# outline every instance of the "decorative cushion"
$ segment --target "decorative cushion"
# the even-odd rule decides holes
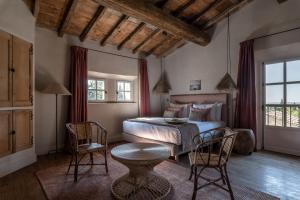
[[[182,109],[181,112],[180,112],[178,117],[183,118],[188,118],[189,116],[190,108],[192,104],[188,103],[186,104],[170,103],[169,107],[170,106],[172,108],[180,108]]]
[[[211,109],[210,108],[206,109],[200,109],[192,108],[190,109],[189,120],[196,121],[207,121],[208,115],[209,114]]]
[[[167,109],[164,111],[163,117],[166,118],[177,118],[179,114],[179,110],[175,110]]]
[[[193,104],[192,106],[193,108],[202,109],[206,109],[210,108],[211,109],[207,120],[210,121],[221,121],[222,104],[223,103],[215,103],[213,104]]]

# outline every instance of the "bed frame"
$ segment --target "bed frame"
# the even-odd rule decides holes
[[[227,126],[228,122],[228,94],[224,93],[215,93],[213,94],[191,94],[171,95],[170,98],[170,102],[177,103],[183,103],[206,104],[218,102],[223,104],[222,109],[222,119],[226,124]],[[123,132],[123,138],[125,141],[132,142],[144,142],[157,143],[165,145],[169,147],[171,152],[171,156],[175,158],[176,161],[177,157],[177,156],[186,152],[181,151],[182,147],[182,145],[178,145],[170,143],[163,142],[155,140],[148,139],[140,137],[126,133]]]

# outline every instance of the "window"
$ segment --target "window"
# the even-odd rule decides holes
[[[265,65],[265,124],[269,126],[291,127],[300,128],[300,60],[295,60],[291,61],[284,61]]]
[[[95,102],[100,101],[104,101],[105,99],[105,82],[104,80],[94,79],[88,79],[88,101],[93,101]]]
[[[117,101],[132,101],[133,99],[132,86],[132,82],[128,81],[117,81]]]

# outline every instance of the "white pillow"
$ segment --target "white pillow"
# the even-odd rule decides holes
[[[193,104],[193,108],[202,109],[208,109],[210,108],[209,120],[214,121],[221,121],[221,115],[222,107],[222,103],[216,103],[212,104]]]

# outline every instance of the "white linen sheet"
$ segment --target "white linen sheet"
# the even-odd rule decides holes
[[[131,134],[140,137],[174,144],[179,145],[181,145],[181,134],[178,128],[174,127],[175,126],[159,125],[155,125],[155,123],[161,123],[165,123],[165,118],[153,117],[149,118],[138,118],[134,119],[134,121],[127,120],[123,122],[123,132],[127,134]],[[225,126],[225,123],[221,121],[209,121],[203,122],[193,121],[186,119],[188,123],[193,123],[197,125],[199,129],[200,133],[211,129],[223,127]],[[150,123],[146,123],[142,121],[150,121],[148,122]]]

